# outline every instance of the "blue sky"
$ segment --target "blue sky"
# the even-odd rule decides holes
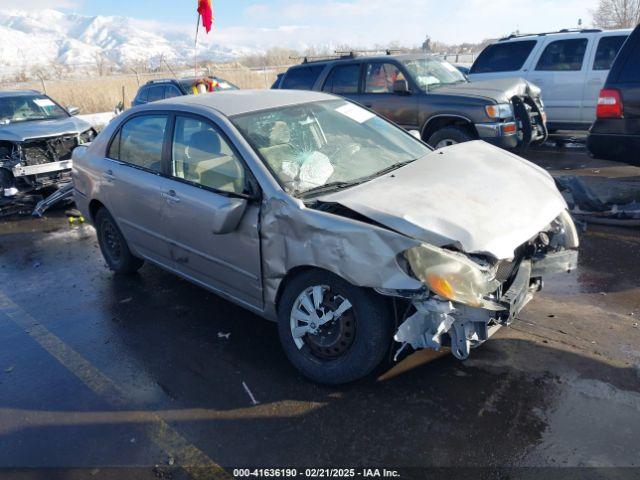
[[[213,0],[217,20],[214,35],[217,41],[238,45],[268,47],[274,45],[296,47],[348,44],[355,46],[385,45],[394,42],[404,45],[419,45],[428,33],[433,39],[453,43],[465,41],[477,41],[510,33],[515,30],[535,32],[575,27],[580,17],[587,27],[591,21],[591,13],[598,0],[327,0]],[[157,28],[193,28],[197,0],[1,0],[2,8],[50,8],[90,15],[121,15],[143,20],[158,22]]]

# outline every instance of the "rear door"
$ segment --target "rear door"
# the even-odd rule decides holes
[[[578,124],[583,121],[582,110],[583,106],[584,86],[588,66],[587,61],[590,45],[590,38],[584,35],[558,37],[552,36],[547,37],[540,53],[534,61],[533,69],[526,74],[527,79],[542,89],[542,96],[550,123]]]
[[[628,35],[615,34],[606,32],[594,39],[596,43],[591,51],[592,53],[589,62],[590,67],[587,73],[587,79],[584,91],[583,108],[582,115],[583,121],[591,123],[595,120],[597,103],[600,91],[604,86],[607,77],[612,64]]]
[[[396,80],[411,80],[398,63],[377,61],[364,63],[364,77],[360,101],[365,107],[370,108],[382,116],[405,128],[418,128],[418,96],[415,92],[406,94],[395,94],[393,85]]]
[[[162,154],[168,140],[167,136],[168,114],[150,113],[136,116],[126,121],[113,138],[108,149],[102,185],[105,191],[109,210],[129,244],[139,255],[166,266],[170,265],[169,254],[165,234],[165,202],[161,194],[167,190],[169,180],[162,176]]]
[[[262,295],[260,241],[258,232],[259,212],[259,203],[242,198],[249,173],[236,150],[226,136],[210,120],[186,114],[176,114],[174,123],[170,159],[170,178],[165,186],[166,212],[163,218],[167,232],[169,252],[175,269],[183,276],[217,292],[228,295],[249,306],[262,310]],[[230,210],[245,207],[238,227],[227,233],[216,233],[219,226]]]

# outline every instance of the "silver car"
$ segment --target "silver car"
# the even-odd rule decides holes
[[[514,155],[477,140],[435,151],[406,131],[349,101],[321,93],[300,91],[268,90],[223,92],[215,95],[180,97],[132,109],[114,121],[90,144],[74,151],[75,196],[78,207],[95,225],[101,250],[110,268],[118,274],[133,273],[147,260],[278,323],[281,341],[288,358],[304,375],[318,382],[336,384],[353,381],[370,374],[392,356],[398,358],[417,348],[449,348],[457,358],[464,359],[499,328],[508,324],[542,286],[542,276],[575,268],[579,240],[565,202],[547,172]]]

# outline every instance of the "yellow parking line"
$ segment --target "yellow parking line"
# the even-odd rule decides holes
[[[16,304],[2,292],[0,292],[0,312],[11,320],[22,329],[61,364],[84,383],[90,389],[111,405],[120,407],[130,403],[124,391],[108,377],[95,367],[85,358],[38,322],[35,318]],[[157,414],[151,412],[150,437],[153,442],[169,456],[176,459],[176,463],[189,473],[194,480],[223,479],[229,479],[234,478],[195,446],[190,443]]]

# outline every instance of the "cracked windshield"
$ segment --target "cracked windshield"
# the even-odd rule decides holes
[[[19,96],[7,98],[0,98],[0,125],[21,122],[40,120],[47,120],[68,117],[67,113],[59,106],[46,96],[35,95],[33,96]]]
[[[268,165],[287,192],[294,194],[310,194],[315,191],[344,188],[370,179],[422,157],[431,151],[427,146],[404,131],[358,106],[341,100],[320,102],[246,114],[237,117],[232,120]]]
[[[404,60],[404,64],[417,84],[424,90],[429,90],[446,85],[461,83],[465,83],[467,81],[462,73],[454,66],[448,62],[435,58],[422,58],[418,59]]]

